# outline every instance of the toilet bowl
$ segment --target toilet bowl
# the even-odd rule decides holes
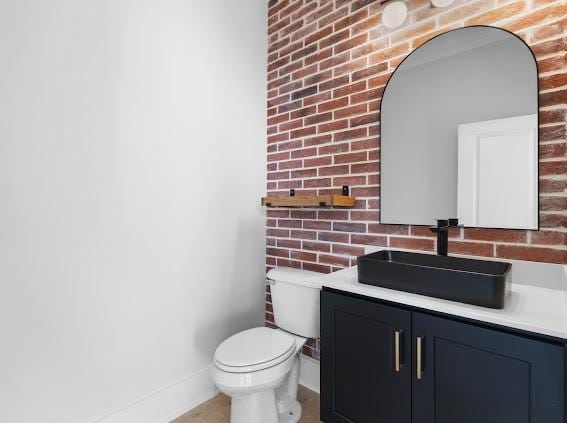
[[[213,373],[213,380],[220,391],[231,397],[231,422],[268,423],[295,422],[299,421],[301,409],[296,399],[299,373],[299,353],[306,339],[293,336],[277,329],[259,327],[239,333],[228,339],[216,349]]]
[[[319,336],[319,295],[320,285],[317,281],[321,274],[296,269],[276,268],[267,273],[270,281],[275,322],[281,329],[273,329],[265,327],[252,328],[236,334],[222,342],[214,353],[213,380],[220,391],[231,397],[231,423],[297,423],[301,416],[301,407],[297,399],[300,364],[299,355],[306,339]],[[288,332],[289,327],[294,329],[294,333]]]

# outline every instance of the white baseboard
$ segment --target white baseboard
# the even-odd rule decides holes
[[[309,389],[316,392],[316,393],[320,393],[320,362],[316,360],[306,356],[302,354],[300,358],[301,363],[299,383]]]
[[[90,422],[93,423],[166,423],[183,414],[203,402],[215,396],[218,392],[212,380],[210,366],[169,385],[164,387],[107,415]]]

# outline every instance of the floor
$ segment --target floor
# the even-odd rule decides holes
[[[172,423],[228,423],[230,411],[230,399],[221,393],[215,397],[191,410],[173,421]],[[302,417],[299,423],[319,423],[319,395],[316,393],[300,385],[298,395],[298,399],[302,406]]]

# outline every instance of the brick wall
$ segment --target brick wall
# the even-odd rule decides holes
[[[430,250],[435,250],[435,239],[426,227],[403,225],[380,225],[379,220],[379,108],[381,93],[393,70],[408,53],[435,35],[454,28],[478,24],[498,26],[516,33],[530,45],[537,57],[540,74],[540,231],[469,229],[452,231],[448,252],[567,264],[567,148],[566,125],[567,99],[567,2],[548,0],[507,1],[503,0],[456,1],[450,8],[431,8],[429,0],[411,0],[407,2],[409,14],[405,24],[396,30],[388,30],[381,23],[382,6],[378,1],[358,0],[270,0],[268,14],[267,189],[268,195],[286,195],[291,187],[299,194],[339,193],[342,185],[350,185],[352,194],[358,198],[356,209],[347,210],[325,209],[267,209],[267,266],[288,266],[324,272],[330,272],[354,264],[356,256],[364,254],[364,245]],[[318,344],[312,339],[303,350],[305,354],[318,358]],[[268,325],[274,325],[268,287],[265,319]]]

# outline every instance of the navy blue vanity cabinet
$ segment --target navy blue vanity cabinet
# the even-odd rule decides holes
[[[399,423],[566,423],[565,397],[566,348],[564,343],[542,337],[526,335],[479,323],[446,317],[404,306],[324,288],[321,295],[321,420],[328,423],[341,422],[359,423],[372,422]],[[396,368],[398,351],[400,366]]]
[[[368,422],[411,423],[411,362],[410,347],[411,314],[404,310],[334,293],[322,291],[321,303],[321,420],[328,423],[349,422],[364,423]]]
[[[413,423],[564,423],[564,347],[543,341],[417,312],[412,312],[412,333],[416,374],[412,379],[413,409]]]

